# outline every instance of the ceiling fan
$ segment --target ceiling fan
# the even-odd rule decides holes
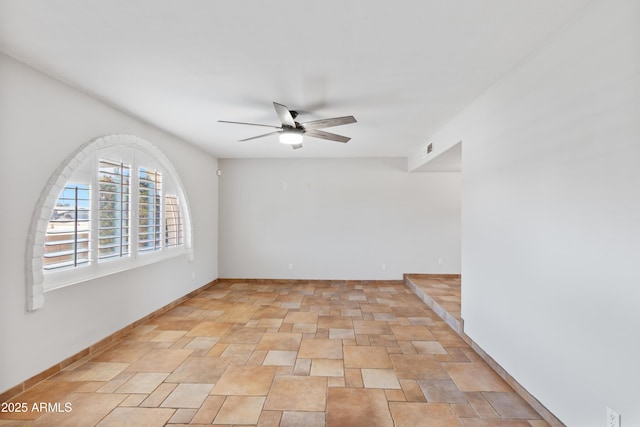
[[[282,124],[281,126],[277,126],[233,121],[218,120],[217,122],[267,127],[277,129],[272,132],[240,140],[239,142],[243,142],[268,136],[274,134],[279,134],[279,139],[281,143],[289,145],[294,149],[302,148],[303,135],[310,136],[316,138],[340,142],[344,143],[348,142],[351,138],[320,130],[325,128],[347,124],[355,123],[356,119],[352,116],[348,116],[324,119],[300,123],[294,120],[298,115],[298,111],[290,110],[284,105],[274,102],[273,103],[276,113]]]

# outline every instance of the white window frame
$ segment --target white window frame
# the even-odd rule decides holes
[[[74,151],[56,170],[43,190],[35,210],[31,223],[27,256],[27,310],[32,311],[44,307],[45,293],[53,290],[133,268],[158,262],[185,254],[189,260],[193,260],[192,235],[190,207],[179,175],[171,163],[162,152],[150,143],[134,135],[108,135],[87,142]],[[154,167],[161,171],[173,194],[180,200],[180,212],[182,224],[183,244],[176,247],[164,247],[160,250],[137,254],[137,238],[132,237],[129,243],[132,254],[98,262],[97,255],[97,221],[92,221],[92,241],[93,261],[89,265],[67,269],[44,271],[43,264],[44,245],[48,223],[60,193],[67,183],[77,175],[77,170],[84,168],[94,171],[91,176],[87,176],[92,190],[97,187],[97,174],[98,164],[102,152],[112,153],[120,151],[131,153],[136,157],[143,158],[145,163]],[[131,167],[131,175],[137,175],[140,164],[134,161]],[[91,200],[92,210],[97,208],[97,197]],[[132,207],[131,217],[137,216],[137,207]],[[92,162],[96,166],[86,167],[88,162]],[[107,153],[103,158],[110,159]],[[138,198],[132,194],[132,199]]]

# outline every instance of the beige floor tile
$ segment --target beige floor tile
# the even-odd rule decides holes
[[[269,351],[265,350],[254,350],[254,351],[251,355],[247,360],[245,364],[248,365],[259,365],[263,364],[265,358]]]
[[[318,313],[310,312],[289,312],[284,319],[284,323],[311,323],[316,324],[318,320]]]
[[[358,308],[344,308],[340,310],[340,315],[345,317],[362,318],[362,313],[360,309]]]
[[[485,398],[481,392],[465,392],[464,394],[466,399],[476,412],[480,418],[493,419],[500,418],[500,416],[491,405]]]
[[[363,368],[361,371],[364,387],[367,388],[394,389],[402,389],[393,369],[379,369]]]
[[[450,380],[418,380],[417,382],[428,401],[432,403],[457,403],[461,404],[468,403],[463,393],[458,388],[454,382]]]
[[[213,387],[213,384],[178,384],[174,390],[167,397],[160,406],[170,408],[199,408],[203,403],[209,394]]]
[[[196,413],[198,409],[190,409],[182,408],[176,410],[173,415],[170,419],[168,423],[171,424],[185,424],[189,423]]]
[[[312,376],[340,377],[344,377],[344,368],[342,360],[330,359],[312,359],[310,374]]]
[[[213,337],[195,337],[183,348],[188,349],[210,349],[218,342],[219,338]]]
[[[298,350],[302,339],[302,333],[290,333],[265,333],[255,349],[261,350]]]
[[[166,379],[169,374],[165,373],[137,373],[126,382],[115,390],[115,393],[124,393],[131,394],[133,393],[150,394]]]
[[[258,323],[257,327],[272,328],[278,328],[282,326],[283,320],[284,319],[260,319]]]
[[[128,367],[129,363],[97,362],[88,362],[78,366],[74,370],[62,371],[58,379],[72,381],[110,381]]]
[[[226,359],[207,357],[189,357],[166,378],[166,382],[185,383],[216,383],[222,375],[231,362],[231,359]]]
[[[214,419],[222,405],[225,399],[225,396],[208,396],[197,412],[192,419],[190,423],[199,424],[212,424]]]
[[[390,357],[398,378],[405,379],[423,379],[446,380],[450,379],[446,371],[442,368],[441,363],[436,361],[429,355],[415,354],[392,354]]]
[[[236,366],[230,365],[210,393],[214,395],[231,395],[254,396],[266,396],[271,386],[276,372],[276,368],[272,366]]]
[[[384,391],[379,389],[347,388],[329,388],[327,406],[327,427],[343,427],[347,426],[352,427],[392,427],[394,426]],[[415,423],[414,427],[420,425]]]
[[[329,338],[332,339],[342,339],[355,340],[355,334],[353,329],[335,328],[329,328]]]
[[[262,410],[258,423],[256,427],[284,427],[280,425],[282,415],[282,411],[266,411]]]
[[[300,348],[298,353],[298,357],[303,358],[313,358],[336,359],[342,359],[343,356],[342,351],[342,343],[340,340],[322,339],[303,339],[300,345]]]
[[[336,315],[328,316],[322,315],[318,317],[318,328],[328,329],[330,328],[349,329],[353,329],[353,320],[348,317],[344,317]]]
[[[226,349],[229,345],[228,343],[220,343],[218,342],[207,352],[205,356],[212,357],[220,357],[220,356]]]
[[[186,334],[186,331],[163,330],[150,340],[152,342],[175,342]]]
[[[441,364],[461,391],[488,391],[511,392],[512,390],[493,370],[483,363],[446,362]]]
[[[461,421],[465,427],[533,427],[529,422],[525,420],[503,419],[491,419],[469,418],[462,418]]]
[[[345,368],[345,387],[353,387],[360,388],[364,386],[362,379],[361,370],[354,368]]]
[[[344,377],[342,376],[337,376],[333,377],[329,376],[327,379],[328,383],[328,387],[344,387],[346,386],[346,382]]]
[[[312,361],[311,359],[307,359],[297,358],[296,362],[294,367],[293,374],[299,376],[309,375]]]
[[[221,355],[222,358],[232,357],[245,358],[245,359],[251,356],[256,346],[255,344],[230,344]]]
[[[386,397],[389,402],[394,401],[407,401],[406,397],[402,389],[386,389],[385,392]]]
[[[455,362],[480,362],[484,363],[471,348],[449,347],[444,349],[447,351],[449,357],[448,361]],[[475,359],[467,354],[467,351],[473,353],[479,359]]]
[[[91,381],[89,382],[84,382],[74,391],[80,392],[84,392],[91,393],[95,392],[99,389],[106,384],[106,382],[98,381]]]
[[[217,415],[214,420],[213,424],[257,424],[265,401],[265,397],[235,396],[228,396],[225,400]]]
[[[437,341],[411,341],[418,354],[444,354],[444,355],[448,354],[447,350]]]
[[[247,308],[245,311],[241,308],[236,306],[234,309],[226,311],[217,319],[224,322],[242,324],[246,323],[251,320],[254,313],[254,307]]]
[[[464,348],[469,346],[463,341],[461,337],[451,330],[448,330],[433,330],[432,333],[435,337],[441,344],[444,347],[459,347]]]
[[[284,319],[287,314],[288,314],[288,310],[283,308],[271,307],[265,307],[259,309],[253,314],[252,319]]]
[[[383,346],[388,347],[393,346],[397,346],[399,342],[398,342],[393,334],[380,334],[378,335],[369,335],[369,341],[371,346]]]
[[[127,367],[127,371],[138,372],[172,372],[191,354],[193,350],[187,349],[152,349],[135,362]]]
[[[473,408],[469,403],[459,403],[455,404],[450,405],[455,414],[460,418],[477,418],[478,416],[477,412]]]
[[[114,347],[92,358],[92,361],[97,362],[132,363],[141,357],[153,347],[141,347],[139,346],[122,344]]]
[[[383,321],[393,321],[397,320],[397,316],[395,314],[391,313],[380,313],[374,312],[373,314],[373,318],[374,320]]]
[[[433,403],[403,402],[390,402],[389,405],[396,427],[413,427],[420,426],[447,427],[462,426],[462,424],[454,414],[449,405],[445,404]]]
[[[233,325],[232,323],[218,323],[210,321],[202,321],[196,326],[192,329],[190,329],[186,336],[196,337],[200,336],[205,337],[215,337],[219,338],[223,336]]]
[[[297,351],[269,350],[266,355],[262,364],[262,365],[267,366],[294,366],[296,362]]]
[[[307,412],[287,411],[283,411],[279,427],[325,427],[325,412]]]
[[[234,326],[227,331],[219,340],[220,343],[237,344],[258,344],[261,340],[263,336],[266,331],[266,328],[246,328],[242,326]]]
[[[316,323],[294,323],[292,328],[292,332],[296,332],[306,334],[315,334],[317,331],[317,327]]]
[[[299,411],[323,411],[326,409],[327,379],[323,377],[313,377],[293,376],[291,377],[276,377],[267,398],[264,408],[268,410]]]
[[[387,321],[363,320],[353,320],[353,326],[356,334],[368,335],[385,334],[391,334],[392,331]]]
[[[98,424],[98,427],[125,426],[147,426],[152,427],[156,426],[160,427],[165,425],[175,412],[173,409],[161,408],[125,408],[121,407],[115,409]]]
[[[408,317],[408,319],[411,325],[417,325],[430,326],[434,325],[434,321],[432,318],[428,317]]]
[[[175,388],[178,384],[164,383],[158,386],[139,406],[144,407],[158,407]]]
[[[540,416],[519,396],[513,392],[483,392],[484,396],[487,400],[503,418],[526,419],[540,419]]]
[[[391,326],[391,329],[398,340],[435,340],[435,337],[429,329],[425,326]]]
[[[385,304],[373,303],[360,303],[359,305],[362,312],[365,313],[391,313],[391,307]],[[373,298],[374,296],[370,291],[368,294]]]
[[[386,347],[378,346],[345,346],[343,350],[344,352],[344,363],[346,368],[392,368],[392,363],[387,351]]]
[[[136,407],[140,405],[148,396],[147,394],[131,394],[127,396],[125,400],[121,402],[119,406],[128,407]]]

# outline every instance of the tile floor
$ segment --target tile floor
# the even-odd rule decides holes
[[[407,284],[422,301],[434,311],[453,329],[458,333],[462,333],[461,308],[461,280],[459,276],[458,277],[439,275],[415,274],[410,274],[405,276]]]
[[[548,425],[497,375],[456,334],[403,283],[355,282],[244,283],[237,281],[223,281],[163,315],[147,322],[113,347],[69,367],[11,400],[32,406],[36,402],[71,404],[71,412],[52,411],[0,414],[0,426],[26,425],[57,426],[143,426],[184,425],[312,427],[397,426],[544,426]]]
[[[455,318],[461,320],[461,279],[458,277],[451,277],[422,274],[409,274],[406,278],[418,287],[451,315]]]

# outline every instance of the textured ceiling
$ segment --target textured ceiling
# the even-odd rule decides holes
[[[218,157],[360,157],[383,156],[405,157],[497,80],[554,37],[590,0],[412,0],[378,1],[323,0],[319,2],[224,0],[0,0],[0,50],[7,54],[207,150]],[[328,129],[353,138],[346,144],[307,138],[303,149],[293,151],[273,136],[244,143],[235,141],[266,132],[262,128],[216,123],[219,119],[279,125],[271,101],[277,101],[300,111],[299,121],[354,114],[359,123]]]

